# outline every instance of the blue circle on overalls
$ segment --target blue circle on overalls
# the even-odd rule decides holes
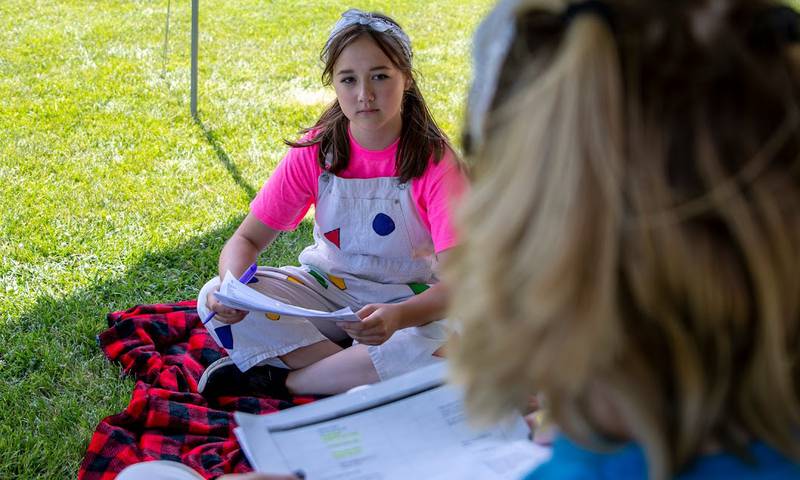
[[[373,220],[372,225],[373,230],[380,236],[386,236],[390,234],[394,231],[396,227],[394,222],[391,217],[383,213],[378,213]]]

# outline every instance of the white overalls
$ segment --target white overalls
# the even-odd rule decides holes
[[[366,304],[398,302],[423,291],[436,281],[433,269],[435,259],[431,236],[422,223],[413,201],[409,183],[400,183],[396,177],[382,177],[367,179],[345,179],[323,171],[318,180],[318,194],[313,235],[315,243],[302,251],[299,257],[300,267],[289,266],[280,268],[260,267],[250,286],[279,300],[302,307],[328,311],[350,306],[355,312]],[[348,338],[346,333],[328,320],[282,317],[251,312],[239,323],[229,326],[212,319],[206,326],[218,343],[223,346],[241,370],[265,363],[286,367],[277,357],[299,348],[327,339],[338,341]],[[445,319],[421,326],[399,330],[382,345],[368,347],[369,354],[380,378],[384,380],[441,360],[432,354],[446,342],[448,332]],[[216,277],[205,285],[199,294],[198,309],[201,319],[207,315],[206,294],[220,282]]]

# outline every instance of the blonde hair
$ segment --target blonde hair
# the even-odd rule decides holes
[[[580,14],[565,26],[560,15],[567,2],[528,0],[517,11],[517,34],[500,76],[500,85],[487,118],[486,143],[473,152],[475,183],[461,217],[462,243],[449,262],[445,278],[454,286],[450,315],[464,325],[451,350],[455,379],[465,385],[469,410],[494,420],[522,406],[530,394],[543,393],[555,421],[572,439],[602,447],[608,437],[589,412],[589,396],[601,384],[633,437],[646,451],[651,479],[667,478],[685,466],[709,439],[738,454],[755,437],[793,458],[800,458],[800,130],[797,46],[751,42],[758,12],[774,3],[759,1],[702,2],[606,1],[614,14],[614,29],[599,14]],[[706,3],[725,7],[709,13]]]

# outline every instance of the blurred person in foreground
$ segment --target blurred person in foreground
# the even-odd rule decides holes
[[[472,86],[465,139],[468,156],[474,161],[475,183],[462,215],[461,246],[455,251],[445,281],[452,285],[452,317],[462,321],[462,333],[449,350],[456,380],[465,386],[470,412],[491,421],[523,407],[532,395],[539,394],[559,431],[550,460],[528,475],[528,480],[616,478],[800,479],[800,97],[800,50],[797,13],[779,3],[766,1],[597,1],[519,0],[501,2],[479,28],[475,41],[476,77]]]

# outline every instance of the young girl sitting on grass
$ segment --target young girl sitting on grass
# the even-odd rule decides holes
[[[476,176],[466,208],[462,245],[453,253],[451,317],[464,322],[461,336],[449,352],[473,413],[493,419],[524,405],[533,393],[541,393],[560,433],[551,458],[526,479],[800,479],[800,101],[800,31],[796,12],[774,1],[744,0],[695,1],[615,0],[577,2],[530,0],[503,2],[479,29],[468,138]]]
[[[205,285],[199,294],[198,311],[202,319],[212,312],[216,314],[206,327],[229,354],[207,368],[197,387],[206,396],[254,393],[277,395],[292,393],[336,394],[358,385],[377,382],[437,361],[437,356],[448,335],[444,317],[447,295],[437,280],[435,266],[456,242],[449,211],[455,197],[466,188],[466,177],[445,136],[431,116],[413,75],[410,38],[393,19],[379,14],[352,10],[345,12],[332,30],[321,56],[324,63],[323,82],[333,85],[337,98],[298,142],[286,142],[292,147],[251,204],[250,212],[223,248],[219,261],[220,278],[228,271],[238,277],[281,232],[296,228],[312,204],[315,208],[314,243],[299,255],[299,267],[259,268],[251,287],[285,303],[326,312],[351,306],[362,322],[334,324],[327,320],[312,320],[238,311],[220,304],[213,294],[219,287],[219,276]],[[345,347],[352,337],[354,346]]]

